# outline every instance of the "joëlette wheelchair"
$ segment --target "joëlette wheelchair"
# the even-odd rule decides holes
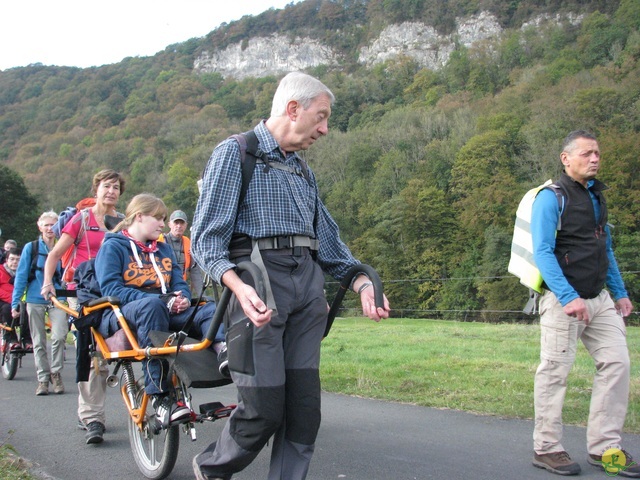
[[[28,320],[25,301],[20,303],[20,316],[15,318],[8,324],[0,323],[0,368],[3,378],[10,380],[14,379],[18,368],[22,366],[22,358],[29,353],[33,353],[33,348],[30,343],[30,335],[28,332]]]
[[[209,348],[222,321],[232,296],[231,290],[223,287],[211,325],[204,339],[200,341],[188,338],[185,332],[149,332],[153,346],[140,349],[135,336],[119,308],[120,300],[114,297],[103,297],[90,302],[78,313],[52,297],[53,304],[77,318],[108,308],[113,310],[121,328],[116,335],[105,339],[94,327],[90,327],[95,349],[91,354],[116,366],[107,381],[110,386],[120,386],[121,394],[128,412],[128,430],[131,450],[140,472],[147,478],[156,480],[168,477],[175,465],[179,448],[179,434],[181,428],[194,442],[196,438],[195,424],[228,417],[236,406],[213,402],[199,405],[199,414],[193,410],[190,388],[212,388],[222,386],[233,382],[219,373],[217,355]],[[186,422],[161,428],[155,420],[155,413],[144,387],[144,378],[135,378],[133,363],[145,359],[162,358],[169,363],[171,393],[177,401],[181,401],[191,409],[191,416]],[[340,286],[330,310],[325,335],[328,334],[343,298],[353,278],[360,273],[367,274],[373,283],[376,306],[383,306],[382,284],[376,271],[368,265],[356,265],[350,269]],[[238,274],[246,281],[251,282],[260,298],[266,298],[266,287],[260,269],[252,262],[240,262],[237,267]],[[118,342],[121,348],[111,348]],[[117,375],[120,369],[122,373],[119,381]]]

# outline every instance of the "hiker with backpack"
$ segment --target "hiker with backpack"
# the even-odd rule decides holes
[[[327,134],[334,94],[315,77],[294,71],[282,79],[275,93],[270,117],[242,136],[227,139],[215,148],[206,167],[192,229],[192,252],[201,268],[221,285],[228,287],[236,295],[227,315],[231,325],[227,329],[229,368],[238,390],[239,402],[217,440],[193,459],[192,465],[197,479],[218,478],[226,480],[249,465],[273,436],[269,478],[300,480],[306,478],[320,424],[320,346],[327,322],[328,308],[324,292],[324,271],[340,281],[357,262],[340,238],[338,228],[320,198],[314,174],[297,152],[308,149],[317,139]],[[376,321],[389,316],[389,302],[384,298],[384,308],[376,308],[372,285],[366,276],[358,275],[350,287],[359,294],[364,314]],[[261,299],[245,277],[240,278],[234,267],[241,261],[253,261],[263,273],[268,298]],[[244,169],[248,164],[251,178],[245,183]],[[257,139],[258,149],[246,148],[252,141]]]
[[[542,189],[532,205],[531,226],[534,259],[542,277],[544,291],[539,302],[541,339],[540,363],[534,377],[534,466],[562,475],[580,474],[581,466],[572,460],[562,444],[562,412],[568,376],[575,359],[580,339],[595,362],[596,371],[591,396],[591,404],[587,430],[587,463],[604,470],[608,458],[617,455],[621,462],[620,476],[640,478],[640,467],[622,447],[622,434],[629,398],[630,366],[624,320],[633,310],[612,250],[606,203],[603,192],[607,187],[595,178],[601,165],[599,145],[594,135],[585,131],[573,131],[565,138],[560,156],[564,171],[555,183],[560,187],[563,202],[559,202],[551,188]]]
[[[19,311],[14,318],[11,306],[16,272],[21,255],[21,250],[16,247],[13,247],[6,251],[6,259],[4,263],[0,265],[0,323],[20,328],[20,342],[26,351],[33,352],[33,347],[28,322],[28,316],[26,313],[26,303],[22,300],[19,305]],[[17,341],[18,337],[14,328],[10,332],[4,331],[8,343]]]
[[[103,296],[119,297],[121,313],[135,330],[139,346],[143,348],[150,346],[149,331],[180,331],[192,317],[188,333],[201,340],[206,334],[215,314],[215,303],[207,302],[197,307],[191,305],[191,292],[183,277],[182,269],[176,259],[171,245],[157,241],[164,228],[167,212],[164,202],[156,196],[149,194],[139,194],[132,199],[127,208],[125,217],[112,233],[108,233],[95,261],[95,274]],[[168,366],[165,359],[153,358],[142,360],[146,391],[156,412],[156,416],[162,428],[191,419],[191,411],[187,406],[170,395]],[[103,314],[99,331],[107,339],[120,329],[118,321],[113,311],[108,308]]]
[[[80,209],[67,222],[62,229],[60,238],[55,247],[50,253],[44,271],[45,284],[40,294],[45,298],[55,294],[50,280],[53,275],[55,265],[63,259],[63,278],[67,288],[74,289],[73,280],[73,272],[81,263],[96,257],[108,228],[108,219],[120,216],[116,210],[116,205],[125,187],[125,178],[119,173],[110,169],[104,169],[95,174],[92,181],[93,206]],[[97,444],[103,441],[106,419],[105,406],[108,370],[106,362],[99,361],[99,372],[95,372],[94,361],[87,381],[78,381],[78,427],[86,431],[85,438],[87,444]],[[69,302],[72,308],[77,308],[77,298],[70,297]]]
[[[189,238],[184,235],[188,225],[188,221],[186,213],[180,210],[176,210],[170,214],[169,222],[170,232],[166,234],[162,234],[158,240],[169,244],[172,248],[177,261],[183,271],[183,277],[185,281],[190,280],[190,286],[193,298],[198,298],[203,292],[204,284],[202,271],[193,258],[191,254],[191,243]],[[219,364],[219,370],[222,375],[229,378],[228,361],[225,338],[224,323],[222,323],[214,339],[214,349],[217,355]]]
[[[47,258],[55,243],[55,236],[52,229],[58,217],[57,212],[49,211],[43,213],[39,218],[37,224],[41,234],[38,239],[25,245],[15,275],[12,299],[12,316],[18,317],[21,300],[26,290],[26,305],[33,346],[38,383],[36,395],[40,396],[48,395],[50,382],[53,386],[53,393],[60,394],[64,392],[64,387],[61,376],[64,360],[65,341],[69,330],[66,313],[52,306],[40,293],[43,287],[54,289],[62,288],[60,280],[61,270],[59,264],[55,264],[49,279],[45,281],[43,271]],[[45,314],[48,314],[51,325],[51,358],[50,362],[47,353],[47,335],[45,323]]]
[[[191,291],[194,297],[198,297],[203,289],[203,274],[191,255],[191,243],[189,238],[184,234],[188,227],[188,219],[186,213],[181,210],[176,210],[171,213],[169,220],[169,232],[160,236],[159,241],[163,241],[171,245],[177,260],[183,270],[183,276],[185,280],[190,282]]]

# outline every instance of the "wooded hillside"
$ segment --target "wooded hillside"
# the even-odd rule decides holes
[[[487,9],[498,16],[506,29],[503,37],[472,48],[458,47],[444,68],[433,72],[404,57],[367,69],[353,62],[334,69],[319,67],[311,71],[331,88],[338,99],[330,123],[331,132],[304,155],[320,181],[324,200],[340,226],[344,238],[361,260],[376,267],[399,315],[499,319],[524,305],[527,291],[506,271],[516,206],[524,191],[560,173],[559,151],[562,138],[572,129],[590,129],[599,137],[603,160],[599,178],[611,187],[607,195],[617,257],[633,300],[640,301],[640,280],[637,250],[640,243],[640,161],[640,3],[634,0],[606,2],[526,2],[413,0],[409,1],[308,0],[223,26],[206,37],[171,46],[154,57],[125,59],[122,63],[87,69],[35,65],[0,72],[0,164],[3,181],[0,223],[4,238],[16,238],[23,243],[36,237],[35,220],[44,209],[60,210],[87,195],[94,172],[107,166],[126,173],[128,186],[121,207],[134,195],[147,190],[163,197],[170,209],[181,208],[192,216],[197,199],[196,182],[215,144],[229,135],[251,128],[259,119],[267,117],[278,78],[223,79],[219,74],[193,74],[191,67],[196,52],[264,31],[305,29],[352,54],[387,23],[411,19],[428,22],[446,31],[455,17]],[[519,28],[533,14],[563,10],[585,15],[579,27],[555,24],[543,28]],[[21,194],[7,195],[6,184],[15,174],[24,180],[26,204],[21,204]],[[18,207],[23,217],[8,217]]]

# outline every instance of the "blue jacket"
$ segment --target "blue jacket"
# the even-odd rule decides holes
[[[49,251],[50,250],[40,235],[38,239],[38,258],[36,264],[36,275],[34,280],[28,283],[28,278],[31,267],[33,246],[32,242],[27,243],[23,249],[17,270],[14,282],[14,287],[12,299],[12,309],[17,309],[26,288],[26,302],[36,304],[46,304],[50,303],[40,294],[43,283],[43,271]],[[56,268],[57,272],[54,276],[54,285],[56,289],[62,289],[61,285],[58,279],[61,278],[61,264],[59,262]]]

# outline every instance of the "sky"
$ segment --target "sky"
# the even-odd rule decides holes
[[[102,1],[80,0],[6,0],[0,8],[0,70],[37,63],[45,65],[88,67],[116,63],[127,57],[152,56],[169,45],[204,36],[224,22],[229,23],[246,15],[257,15],[273,7],[279,9],[301,0],[112,0]]]

